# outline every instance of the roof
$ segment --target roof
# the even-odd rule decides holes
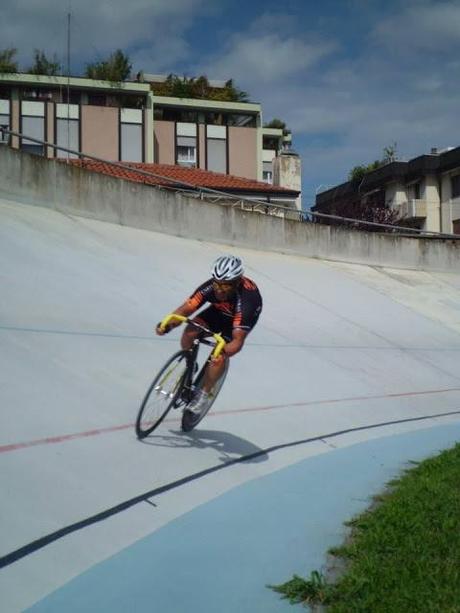
[[[230,175],[194,168],[190,168],[174,165],[147,163],[125,163],[124,168],[107,163],[88,159],[76,160],[61,160],[61,161],[96,172],[98,172],[130,181],[159,186],[198,188],[208,188],[233,193],[250,193],[297,197],[299,191],[272,185],[267,183]],[[146,171],[155,174],[156,178],[137,173],[130,168]],[[173,180],[182,184],[173,183],[167,179]]]

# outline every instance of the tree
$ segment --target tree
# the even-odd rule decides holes
[[[13,59],[17,52],[17,48],[8,48],[0,51],[0,73],[14,73],[18,72],[17,62],[13,60]]]
[[[377,160],[372,163],[367,165],[360,165],[353,167],[351,171],[349,172],[348,179],[353,182],[357,182],[362,180],[365,174],[374,170],[375,170],[383,165],[380,160]]]
[[[240,89],[234,84],[233,79],[229,79],[225,84],[224,88],[221,90],[224,94],[223,100],[242,102],[249,102],[249,97],[248,93]]]
[[[354,192],[343,198],[337,203],[332,203],[326,207],[321,207],[321,212],[342,217],[350,218],[357,221],[347,221],[324,218],[317,218],[315,221],[322,224],[353,228],[370,232],[392,232],[391,228],[384,228],[377,226],[373,226],[358,222],[363,221],[391,225],[402,225],[399,213],[384,203],[384,191],[380,191],[369,197],[364,203],[361,199],[359,193]]]
[[[386,164],[386,163],[390,163],[395,161],[398,159],[397,148],[397,144],[395,141],[394,143],[386,147],[384,147],[383,152],[384,156],[382,161]]]
[[[280,119],[276,118],[274,118],[274,119],[264,125],[264,127],[269,128],[273,128],[285,130],[286,128],[286,123]]]
[[[383,155],[381,160],[377,160],[367,165],[359,165],[352,168],[349,173],[348,178],[350,181],[357,182],[362,180],[365,174],[381,167],[398,159],[397,150],[397,143],[395,142],[383,149]]]
[[[94,79],[111,81],[115,83],[123,81],[129,78],[132,66],[127,55],[126,55],[119,49],[110,55],[108,59],[98,62],[87,64],[85,74],[89,78]]]
[[[162,96],[167,96],[183,98],[195,98],[216,100],[223,101],[232,101],[247,102],[249,99],[247,93],[235,86],[232,79],[226,82],[224,87],[212,87],[205,75],[194,78],[180,77],[174,74],[169,74],[164,83],[155,83],[153,87],[155,95]]]
[[[56,75],[60,72],[61,68],[60,64],[57,60],[56,55],[53,56],[53,61],[49,61],[46,57],[45,53],[35,48],[34,55],[34,64],[27,72],[30,74],[42,75],[46,75],[51,76]]]

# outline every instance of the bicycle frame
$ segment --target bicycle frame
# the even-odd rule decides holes
[[[182,323],[187,323],[197,328],[207,335],[212,336],[216,344],[203,337],[199,337],[195,339],[187,357],[187,368],[181,388],[181,392],[178,398],[174,404],[174,408],[178,408],[183,403],[187,404],[192,400],[195,389],[203,377],[207,365],[211,358],[217,358],[222,352],[225,346],[226,342],[222,336],[218,333],[213,332],[204,326],[186,317],[172,313],[164,318],[159,325],[160,329],[165,330],[168,324],[174,320],[178,320]],[[194,378],[195,372],[195,366],[197,359],[200,343],[214,347],[208,358],[204,363],[198,375]]]
[[[213,337],[216,343],[214,349],[211,354],[211,357],[216,358],[221,354],[225,346],[226,342],[223,337],[219,334],[213,332],[204,326],[195,322],[184,316],[173,313],[165,317],[160,323],[159,327],[162,331],[166,331],[167,326],[171,321],[176,320],[180,321],[182,323],[188,323],[201,330],[207,334]],[[208,342],[203,344],[209,344]],[[197,342],[202,342],[204,339],[203,340]]]

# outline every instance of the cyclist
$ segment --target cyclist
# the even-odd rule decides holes
[[[256,284],[245,276],[241,259],[232,255],[222,255],[214,263],[212,269],[212,277],[199,286],[195,291],[174,313],[182,316],[189,317],[207,302],[211,305],[200,312],[193,320],[216,333],[221,333],[227,342],[223,353],[209,363],[205,373],[203,386],[186,409],[198,414],[207,402],[212,389],[224,371],[227,360],[241,350],[247,336],[256,324],[262,309],[262,299]],[[189,350],[201,331],[189,324],[184,330],[181,340],[182,349]],[[164,332],[157,325],[156,332],[159,336],[168,332],[181,323],[171,322]]]

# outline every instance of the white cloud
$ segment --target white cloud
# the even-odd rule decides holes
[[[281,83],[300,74],[304,77],[312,67],[336,50],[337,46],[334,41],[321,40],[313,33],[305,33],[301,36],[294,33],[298,24],[295,17],[288,13],[274,13],[266,12],[242,30],[230,37],[221,50],[204,64],[197,66],[198,70],[212,78],[223,79],[233,78],[245,88]]]
[[[134,66],[153,72],[182,59],[187,55],[188,49],[184,33],[201,11],[212,10],[212,0],[132,0],[128,2],[121,0],[73,0],[71,7],[71,43],[72,65],[101,60],[117,48],[126,50],[133,47],[134,51],[130,55],[136,65],[139,58],[150,62],[148,66]],[[24,68],[32,63],[33,48],[44,50],[48,57],[56,53],[63,64],[66,56],[67,40],[67,15],[69,7],[67,1],[56,4],[55,0],[43,0],[33,2],[29,0],[2,0],[0,26],[1,48],[14,47],[18,49],[18,59]]]
[[[234,77],[243,84],[250,84],[255,82],[270,83],[287,79],[300,72],[304,74],[308,69],[333,50],[333,45],[326,43],[311,45],[295,38],[284,39],[278,34],[268,34],[255,38],[247,38],[243,35],[238,35],[233,41],[231,47],[226,55],[212,64],[208,69],[217,77],[224,74],[226,78]]]
[[[456,2],[436,2],[432,4],[418,3],[407,8],[400,13],[387,18],[380,22],[373,31],[372,37],[382,45],[399,53],[403,48],[407,53],[408,49],[433,51],[452,50],[452,45],[460,45],[460,3]]]

